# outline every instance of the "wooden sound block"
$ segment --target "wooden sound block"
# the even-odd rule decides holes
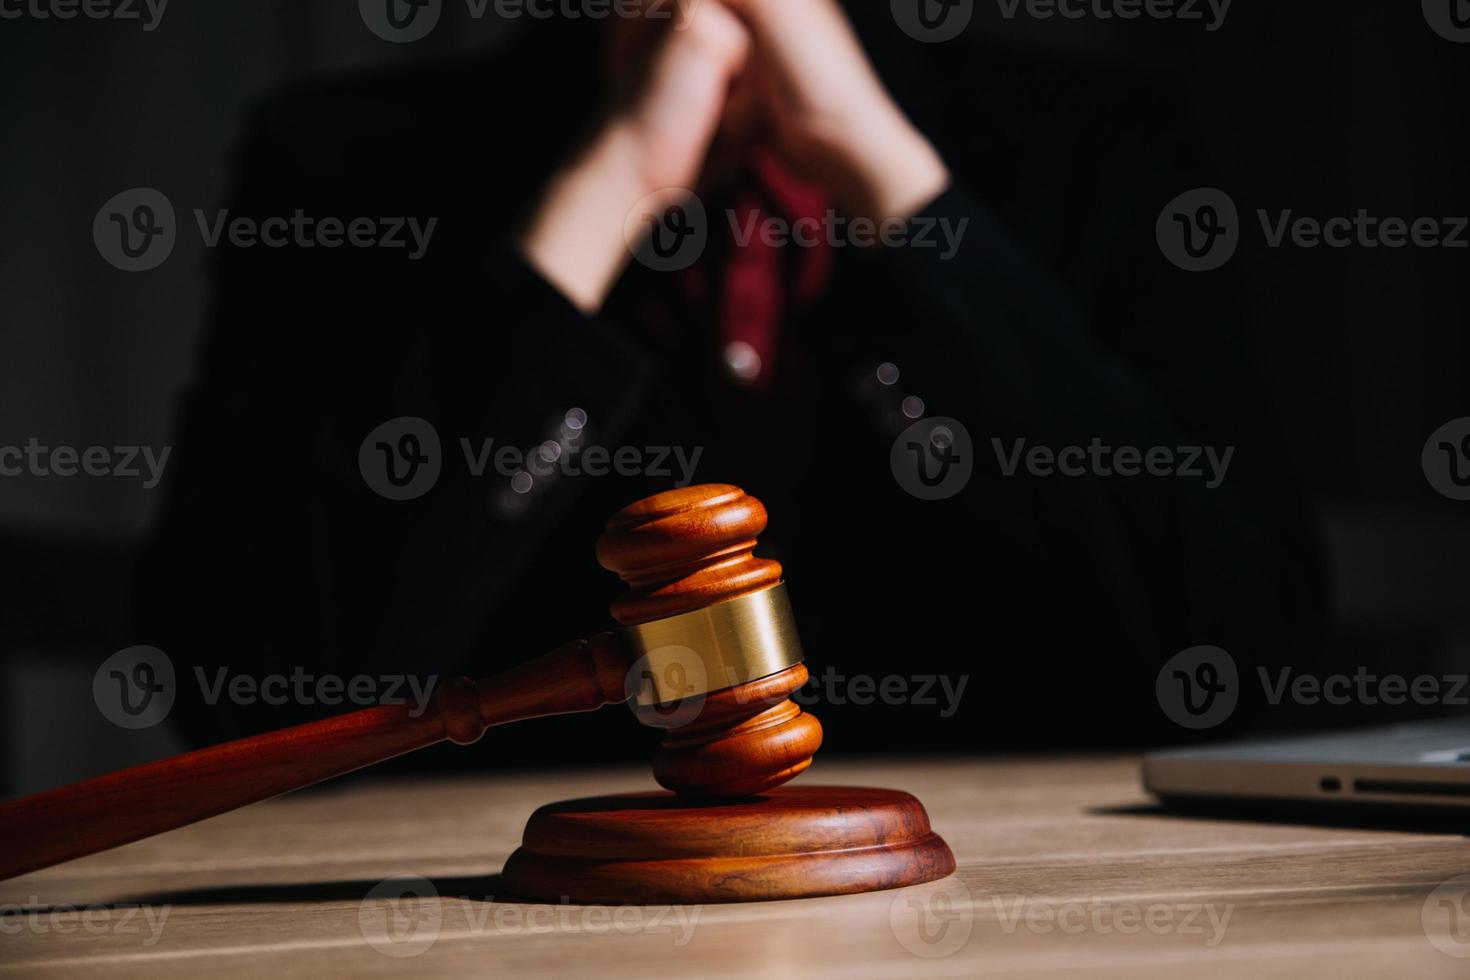
[[[815,897],[897,888],[951,875],[957,865],[948,846],[932,829],[922,804],[912,795],[896,790],[833,786],[783,786],[751,799],[697,802],[658,792],[576,799],[542,806],[529,819],[520,848],[511,855],[502,872],[502,885],[514,896],[538,901],[598,904],[711,903]]]

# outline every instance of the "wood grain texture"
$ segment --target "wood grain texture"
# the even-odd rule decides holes
[[[955,870],[953,854],[932,828],[922,805],[908,793],[883,789],[808,785],[781,787],[754,799],[695,804],[668,793],[622,794],[560,802],[537,809],[528,822],[521,847],[508,859],[501,878],[510,894],[544,901],[598,903],[709,903],[804,898],[897,888],[942,878]]]
[[[890,785],[918,795],[960,862],[957,876],[908,889],[819,899],[633,910],[507,901],[496,873],[517,845],[527,816],[545,800],[653,788],[644,769],[334,785],[294,795],[0,884],[0,905],[10,904],[0,935],[0,977],[274,977],[278,980],[418,975],[640,978],[717,977],[1072,977],[1216,980],[1240,978],[1464,978],[1470,959],[1447,956],[1430,943],[1423,920],[1426,901],[1441,882],[1470,871],[1470,840],[1460,833],[1178,817],[1153,811],[1138,786],[1134,759],[850,762],[819,759],[802,781]],[[383,904],[366,898],[377,882],[394,875],[427,875],[438,897]],[[433,928],[433,944],[409,959],[393,954],[416,947],[383,942],[377,923],[400,912],[405,930]],[[124,924],[116,907],[108,924],[90,903],[142,903],[165,924],[154,939],[141,910]],[[1046,929],[1044,914],[1101,908],[1099,925]],[[1175,928],[1156,932],[1125,919],[1131,909],[1173,916]],[[1206,905],[1231,911],[1218,942],[1202,911],[1186,927],[1182,919]],[[927,913],[933,946],[915,936]],[[511,745],[514,731],[487,735]]]
[[[652,762],[655,779],[662,786],[691,798],[741,797],[758,794],[777,787],[805,771],[822,742],[823,730],[818,720],[788,698],[809,679],[805,665],[798,664],[776,674],[703,697],[696,718],[669,729]],[[666,716],[656,707],[635,706],[634,711],[642,724],[664,729]]]
[[[629,592],[611,604],[612,615],[619,624],[628,625],[669,617],[777,584],[781,579],[781,564],[752,555],[759,534],[768,524],[765,506],[739,488],[728,484],[703,484],[667,491],[643,499],[614,514],[597,542],[598,563],[617,574],[629,585]]]
[[[598,561],[629,584],[629,591],[610,606],[614,620],[626,626],[671,617],[774,586],[781,581],[781,564],[753,556],[758,534],[767,526],[765,506],[738,487],[726,484],[703,484],[663,492],[635,502],[611,517],[597,544]],[[659,708],[634,708],[642,724],[669,731],[652,763],[658,784],[690,798],[738,797],[762,793],[804,772],[822,742],[822,725],[788,698],[807,680],[807,669],[799,664],[778,673],[701,697],[697,719],[691,722],[678,711],[679,727],[668,727]]]

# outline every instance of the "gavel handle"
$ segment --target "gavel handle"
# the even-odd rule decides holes
[[[462,677],[440,681],[430,706],[414,717],[414,705],[383,705],[227,743],[119,771],[0,804],[0,880],[157,834],[306,786],[446,740],[465,745],[476,741],[488,727],[541,716],[591,711],[605,704],[624,702],[627,655],[611,633],[573,642],[526,664],[476,684]]]

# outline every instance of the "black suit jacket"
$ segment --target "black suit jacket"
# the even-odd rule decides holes
[[[506,247],[517,221],[598,111],[593,35],[543,26],[504,51],[465,64],[301,87],[256,109],[241,145],[231,216],[437,217],[427,255],[409,262],[402,249],[219,248],[214,323],[182,415],[171,498],[142,576],[140,640],[160,644],[181,668],[180,721],[205,743],[331,712],[330,705],[205,704],[195,673],[423,674],[486,674],[607,624],[606,605],[621,587],[591,556],[600,525],[617,507],[672,484],[672,476],[609,476],[539,481],[518,510],[501,508],[508,478],[472,475],[463,446],[537,446],[573,406],[586,411],[590,440],[605,446],[702,448],[696,481],[735,482],[766,501],[772,516],[764,551],[784,561],[817,689],[805,700],[827,726],[829,749],[903,750],[1166,741],[1186,737],[1158,710],[1153,679],[1169,655],[1198,643],[1224,646],[1242,667],[1300,660],[1316,643],[1322,591],[1312,537],[1268,421],[1229,271],[1192,275],[1167,263],[1154,240],[1154,219],[1176,193],[1211,183],[1161,88],[1111,71],[1053,65],[955,44],[919,46],[879,19],[860,25],[881,74],[956,177],[926,216],[969,222],[954,258],[933,249],[840,249],[826,297],[789,318],[771,388],[752,394],[722,377],[707,311],[683,301],[675,277],[634,266],[600,317],[582,316]],[[1004,474],[996,454],[1027,446],[1235,447],[1226,480]],[[957,497],[926,503],[901,490],[890,468],[895,403],[908,394],[964,425],[974,441],[975,476]],[[540,721],[489,736],[496,758],[529,763],[644,757],[655,738],[617,708],[612,715]],[[364,436],[400,415],[429,420],[442,441],[442,474],[429,493],[391,502],[370,489],[358,467]],[[889,390],[870,382],[879,361],[899,366],[900,384]],[[471,751],[452,758],[479,765],[492,755]]]

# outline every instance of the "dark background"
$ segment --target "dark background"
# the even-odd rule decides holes
[[[270,0],[230,6],[174,0],[152,33],[136,21],[0,21],[0,215],[0,445],[168,445],[175,397],[192,370],[209,294],[205,254],[196,235],[182,235],[173,256],[156,271],[130,275],[105,264],[92,243],[91,220],[102,203],[127,187],[154,186],[181,212],[221,207],[228,189],[230,152],[246,104],[299,78],[455,57],[502,42],[516,29],[489,14],[477,23],[453,0],[432,36],[415,44],[391,45],[367,31],[352,0]],[[1470,671],[1470,505],[1447,500],[1428,486],[1419,462],[1424,441],[1443,422],[1470,414],[1463,377],[1470,348],[1465,275],[1470,249],[1268,249],[1255,227],[1232,263],[1246,290],[1247,321],[1297,475],[1313,506],[1328,560],[1333,627],[1327,657],[1338,669],[1444,673]],[[1357,212],[1412,218],[1470,215],[1470,157],[1462,103],[1470,84],[1470,47],[1436,36],[1416,3],[1235,0],[1221,30],[1208,34],[1202,22],[1004,19],[994,1],[977,3],[966,43],[1023,48],[1056,60],[1109,64],[1135,70],[1177,94],[1249,227],[1257,207],[1322,218]],[[0,477],[0,792],[26,792],[161,754],[174,748],[166,731],[120,732],[101,718],[91,700],[91,674],[105,655],[131,644],[127,613],[131,561],[162,498],[133,479]],[[1284,712],[1280,725],[1352,722],[1364,712]],[[277,433],[261,432],[259,445],[239,447],[242,461],[267,458]],[[515,93],[486,92],[487,105]]]

